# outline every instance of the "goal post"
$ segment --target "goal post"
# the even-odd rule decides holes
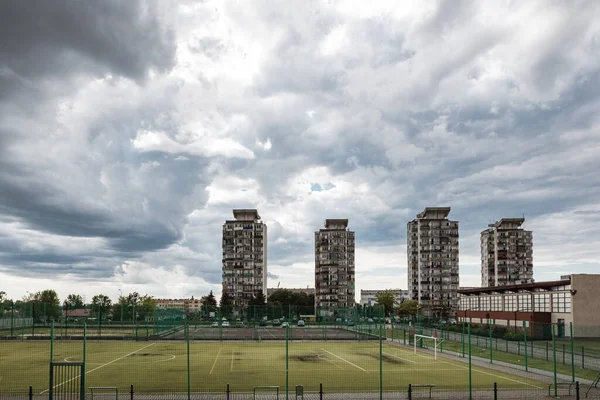
[[[119,396],[117,387],[109,386],[96,386],[94,387],[88,387],[91,395],[91,400],[94,400],[96,396],[96,400],[118,400]]]
[[[279,400],[279,391],[280,387],[278,386],[255,386],[253,389],[253,400],[257,400],[257,393],[259,395],[258,400],[268,399],[271,397],[273,392],[275,392],[275,400]],[[269,395],[269,391],[270,393],[271,395]]]
[[[417,343],[419,339],[428,339],[433,341],[434,345],[434,360],[437,360],[437,350],[443,339],[441,339],[436,336],[430,336],[418,334],[415,334],[413,338],[414,355],[415,354],[417,353]]]

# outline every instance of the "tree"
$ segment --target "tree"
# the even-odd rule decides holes
[[[23,302],[31,304],[21,306],[25,314],[31,315],[34,319],[36,321],[46,320],[47,318],[54,319],[58,319],[61,314],[60,306],[60,302],[56,291],[48,289],[48,290],[39,291],[34,293],[30,293],[23,297]],[[31,314],[26,310],[30,309]]]
[[[253,297],[253,302],[252,300],[253,305],[258,306],[264,306],[266,303],[266,298],[262,290],[259,290],[256,295],[256,296]]]
[[[112,303],[111,299],[107,296],[102,294],[99,294],[92,297],[92,312],[98,319],[102,319],[107,317],[108,312],[106,311],[111,307]]]
[[[147,321],[151,317],[153,316],[157,303],[156,299],[153,296],[145,295],[140,297],[139,298],[139,305],[136,309],[137,314],[139,315],[139,319]]]
[[[393,311],[396,304],[395,294],[393,290],[387,290],[378,292],[375,297],[376,303],[384,307],[385,317],[389,317]]]
[[[76,309],[80,309],[84,307],[84,303],[83,298],[81,295],[73,294],[69,294],[65,300],[64,299],[63,306],[64,308],[68,308],[70,310]]]
[[[201,297],[202,307],[202,315],[206,318],[210,316],[210,313],[215,311],[217,307],[217,302],[213,293],[211,289],[209,295]]]
[[[221,309],[221,313],[223,316],[227,316],[231,314],[232,308],[232,302],[233,302],[232,298],[226,290],[223,290],[222,293],[219,305]]]
[[[420,303],[416,300],[405,300],[405,301],[401,303],[399,307],[397,309],[398,315],[406,317],[411,317],[411,318],[415,316],[420,312],[421,308]]]
[[[211,290],[208,296],[205,296],[202,298],[203,302],[204,305],[209,306],[215,307],[217,306],[217,302],[212,290]]]
[[[0,303],[4,302],[6,299],[6,292],[2,291],[0,291]]]

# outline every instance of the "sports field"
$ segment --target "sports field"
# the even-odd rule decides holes
[[[286,358],[286,342],[219,342],[191,341],[189,356],[191,391],[223,391],[228,382],[233,392],[251,392],[254,386],[267,385],[285,387],[286,361],[289,368],[289,388],[303,384],[306,391],[317,391],[320,382],[328,392],[353,392],[378,391],[380,372],[379,342],[367,341],[356,342],[336,341],[304,341],[288,342],[288,358]],[[132,383],[138,393],[181,391],[187,389],[188,359],[186,341],[131,342],[121,341],[88,341],[86,350],[87,360],[86,386],[116,386],[125,392]],[[441,358],[435,361],[430,353],[422,351],[413,354],[412,348],[384,343],[382,349],[383,388],[387,391],[406,390],[408,384],[432,384],[447,390],[465,390],[468,386],[468,368],[466,364]],[[23,390],[31,385],[38,394],[48,388],[50,352],[49,342],[18,342],[2,341],[0,345],[0,383],[5,390]],[[525,389],[544,389],[545,384],[521,377],[473,366],[473,385],[491,387],[495,381],[504,388]],[[54,341],[54,361],[80,361],[83,357],[83,343],[79,341]]]

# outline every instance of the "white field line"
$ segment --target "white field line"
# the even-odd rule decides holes
[[[85,375],[86,375],[99,369],[114,363],[120,360],[136,353],[147,348],[156,344],[157,343],[153,343],[151,344],[143,347],[139,349],[120,357],[116,359],[101,365],[88,371],[86,371]],[[76,379],[80,378],[80,375],[75,377],[54,386],[53,385],[53,389],[61,386]],[[39,393],[44,395],[44,393],[49,391],[49,389],[45,390]]]
[[[271,335],[272,338],[276,338],[275,337],[271,332],[270,329],[266,329],[267,333],[270,335]]]
[[[533,387],[537,389],[543,389],[543,387],[541,387],[524,382],[509,378],[499,375],[491,373],[486,372],[473,367],[472,366],[472,371],[475,372],[491,376],[510,381],[524,385],[527,385]],[[466,367],[462,365],[451,363],[452,362],[443,361],[444,363],[468,370],[468,367]]]
[[[230,371],[231,373],[233,369],[234,357],[234,352],[232,348],[231,355],[231,360]]]
[[[341,357],[336,355],[333,353],[326,350],[322,348],[322,350],[345,362],[367,373],[368,373],[368,371],[357,365]]]
[[[414,363],[416,364],[417,362],[415,361],[400,357],[396,355],[389,353],[383,352],[381,353],[400,359],[409,362]]]
[[[219,350],[216,357],[209,374],[212,375],[212,374],[217,362],[222,348],[219,348]]]
[[[325,354],[318,354],[317,352],[317,357],[320,359],[324,360],[332,364],[338,368],[342,370],[346,370],[344,368],[333,361],[328,359],[328,358],[322,356],[325,356]],[[313,369],[314,371],[314,368],[310,368]]]

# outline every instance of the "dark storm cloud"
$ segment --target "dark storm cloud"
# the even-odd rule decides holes
[[[104,74],[108,73],[121,75],[137,80],[144,80],[150,67],[161,71],[170,69],[174,62],[174,32],[161,21],[160,13],[168,10],[157,1],[130,0],[126,1],[110,0],[99,2],[75,2],[64,0],[49,1],[15,1],[3,2],[0,6],[0,64],[5,74],[9,71],[29,80],[52,75],[62,76],[86,70]]]

